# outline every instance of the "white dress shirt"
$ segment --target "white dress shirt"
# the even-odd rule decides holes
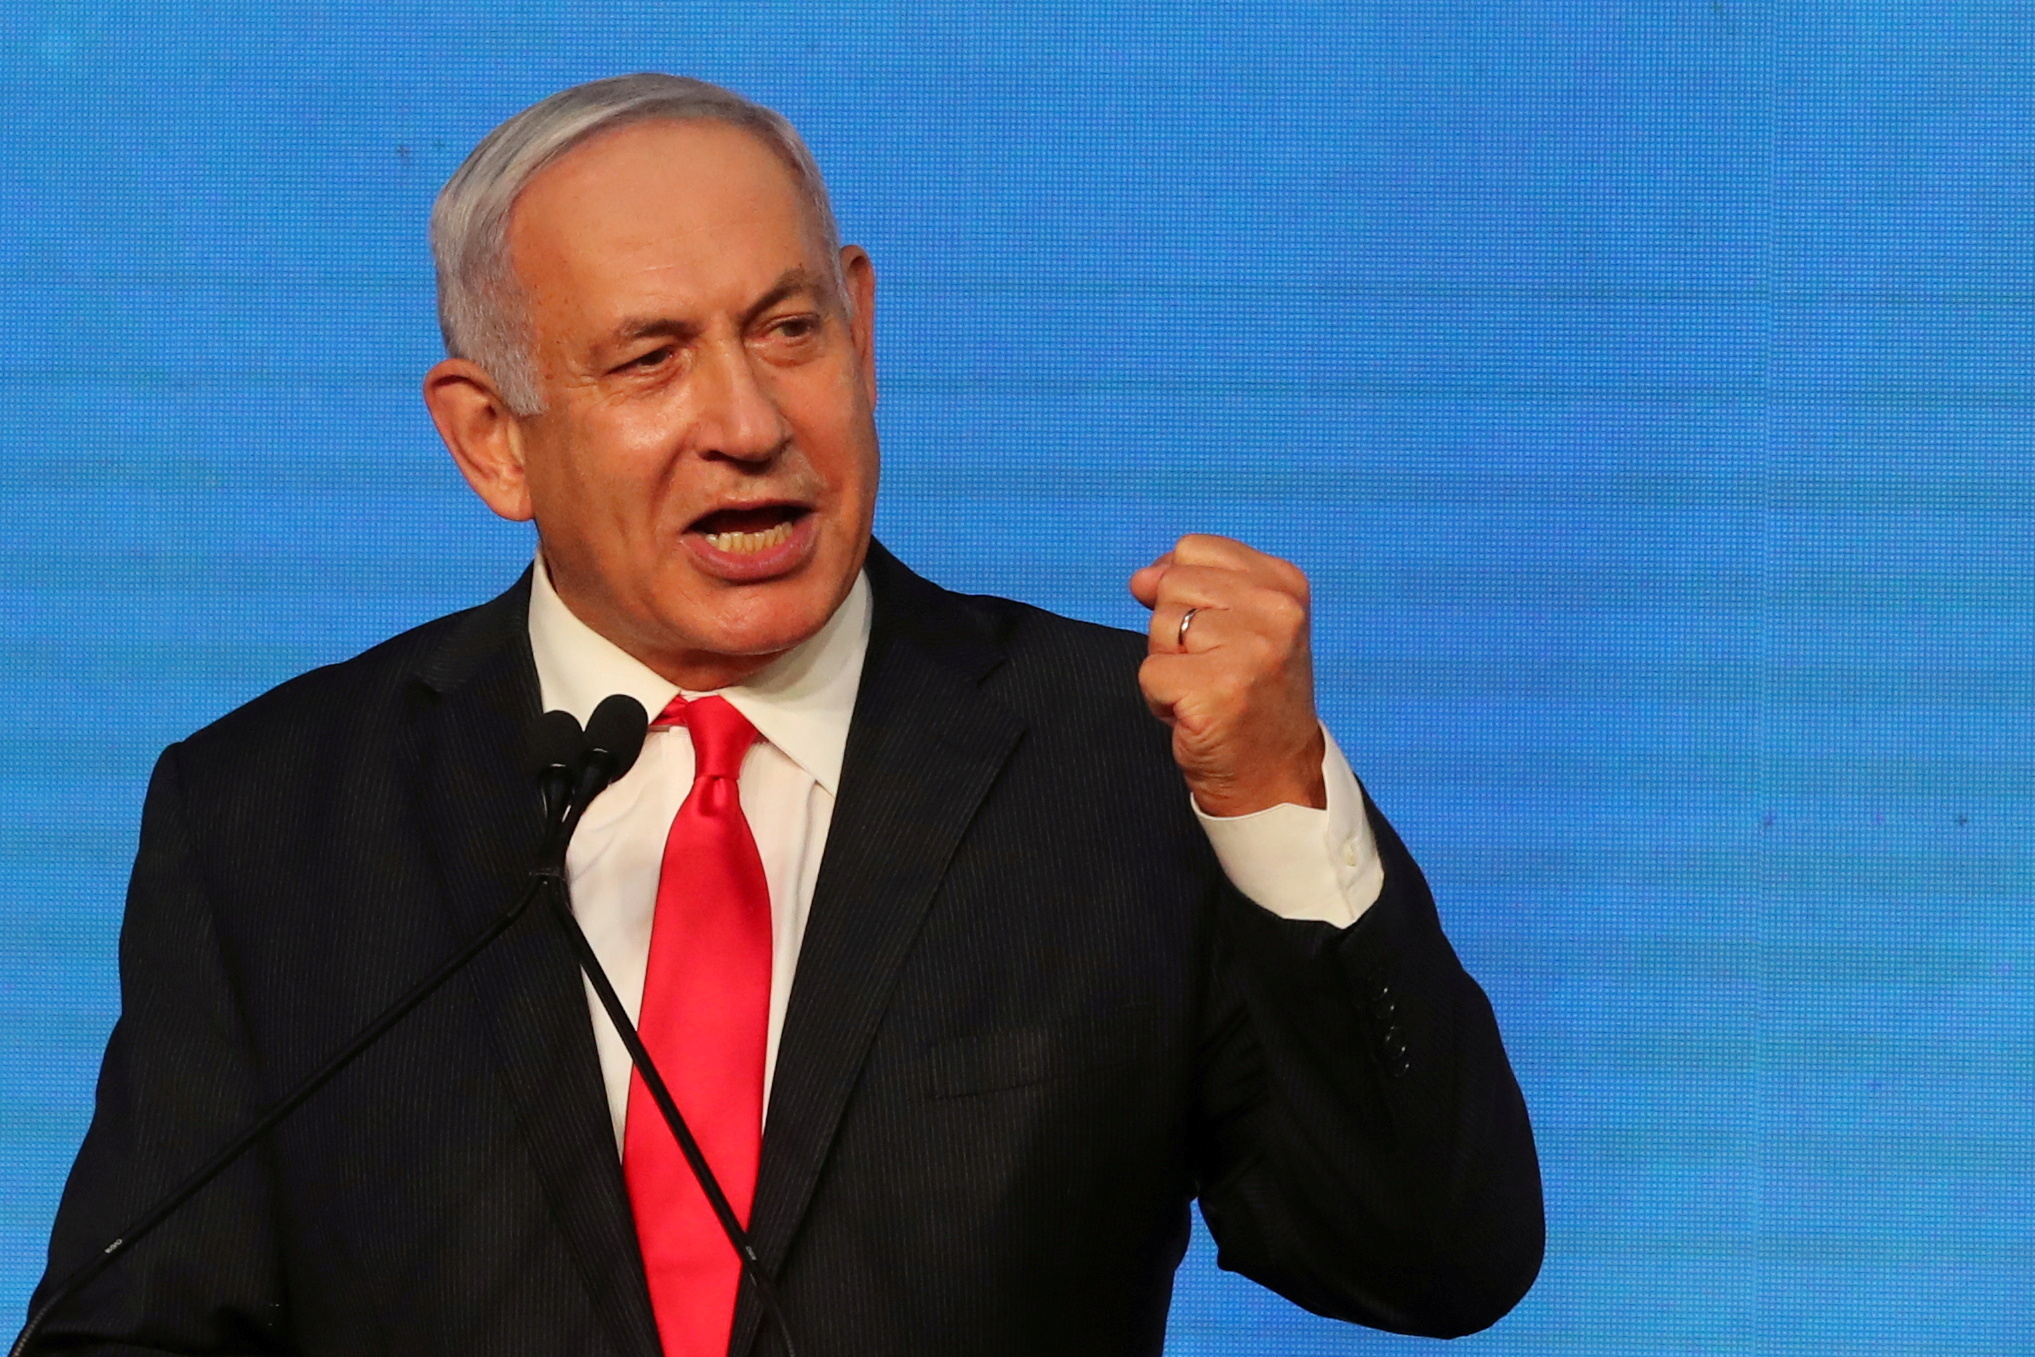
[[[821,631],[745,682],[719,691],[760,733],[740,769],[739,796],[761,858],[771,900],[773,949],[765,1076],[766,1107],[789,993],[838,790],[847,735],[870,635],[871,603],[867,577],[859,577],[846,600]],[[683,727],[653,728],[634,767],[595,801],[573,838],[566,863],[574,911],[632,1020],[640,1010],[664,842],[695,777],[690,737]],[[1324,762],[1327,811],[1285,804],[1239,818],[1198,816],[1228,877],[1247,898],[1284,917],[1350,925],[1374,902],[1382,885],[1382,869],[1354,776],[1331,737]],[[540,558],[534,571],[528,627],[545,710],[565,709],[584,723],[602,698],[628,693],[654,718],[681,690],[579,620],[555,593]],[[626,1049],[588,986],[598,1053],[618,1146],[622,1143],[631,1070]]]

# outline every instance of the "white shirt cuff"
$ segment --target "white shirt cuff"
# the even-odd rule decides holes
[[[1322,770],[1327,796],[1327,810],[1285,803],[1239,817],[1214,817],[1193,807],[1227,877],[1240,892],[1260,906],[1284,918],[1350,926],[1377,900],[1383,885],[1383,868],[1356,779],[1335,741],[1324,726],[1325,751]]]

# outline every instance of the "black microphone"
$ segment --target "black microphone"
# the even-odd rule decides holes
[[[573,791],[574,771],[586,747],[586,739],[577,719],[568,712],[555,710],[544,713],[533,733],[531,751],[543,798],[548,829],[554,830],[563,824]]]
[[[353,1038],[268,1108],[210,1159],[159,1200],[64,1281],[28,1316],[7,1357],[23,1357],[51,1314],[148,1235],[367,1050],[401,1020],[465,968],[524,914],[532,900],[549,889],[562,898],[565,888],[563,862],[571,836],[590,801],[630,767],[640,751],[648,724],[640,703],[618,695],[603,701],[590,722],[590,739],[569,712],[547,712],[536,725],[530,747],[544,797],[546,825],[537,860],[522,891],[500,915],[357,1032]]]
[[[602,700],[590,716],[586,726],[584,752],[576,771],[575,802],[582,813],[589,802],[603,790],[626,774],[637,759],[647,736],[648,716],[641,703],[626,694],[614,694]]]

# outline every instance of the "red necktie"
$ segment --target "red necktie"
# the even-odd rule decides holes
[[[738,779],[743,757],[757,736],[755,728],[722,697],[675,698],[656,723],[687,725],[696,761],[695,781],[671,828],[663,855],[638,1030],[738,1218],[747,1224],[760,1156],[772,944],[770,902],[761,860],[739,802]],[[640,1077],[633,1075],[626,1115],[623,1164],[664,1357],[727,1357],[740,1273],[735,1254]]]

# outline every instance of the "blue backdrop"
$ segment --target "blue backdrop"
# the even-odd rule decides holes
[[[1226,531],[1298,560],[1316,579],[1324,710],[1354,763],[1428,868],[1457,946],[1493,997],[1538,1125],[1552,1231],[1544,1276],[1516,1314],[1462,1348],[1476,1353],[2001,1353],[2023,1348],[2035,1262],[2035,926],[2030,910],[2035,844],[2035,239],[2035,28],[2025,7],[1921,0],[1649,3],[858,3],[9,3],[0,18],[0,708],[14,714],[0,747],[0,1328],[19,1320],[115,1008],[113,945],[145,774],[159,747],[289,675],[500,589],[529,557],[526,533],[492,520],[459,482],[422,412],[416,385],[437,352],[423,224],[436,187],[492,123],[568,82],[645,67],[696,73],[775,105],[804,128],[833,184],[844,229],[877,259],[886,472],[878,530],[905,559],[944,583],[1137,626],[1123,577],[1186,529]],[[1411,1353],[1429,1345],[1328,1324],[1214,1268],[1203,1239],[1182,1274],[1170,1344],[1177,1354]]]

